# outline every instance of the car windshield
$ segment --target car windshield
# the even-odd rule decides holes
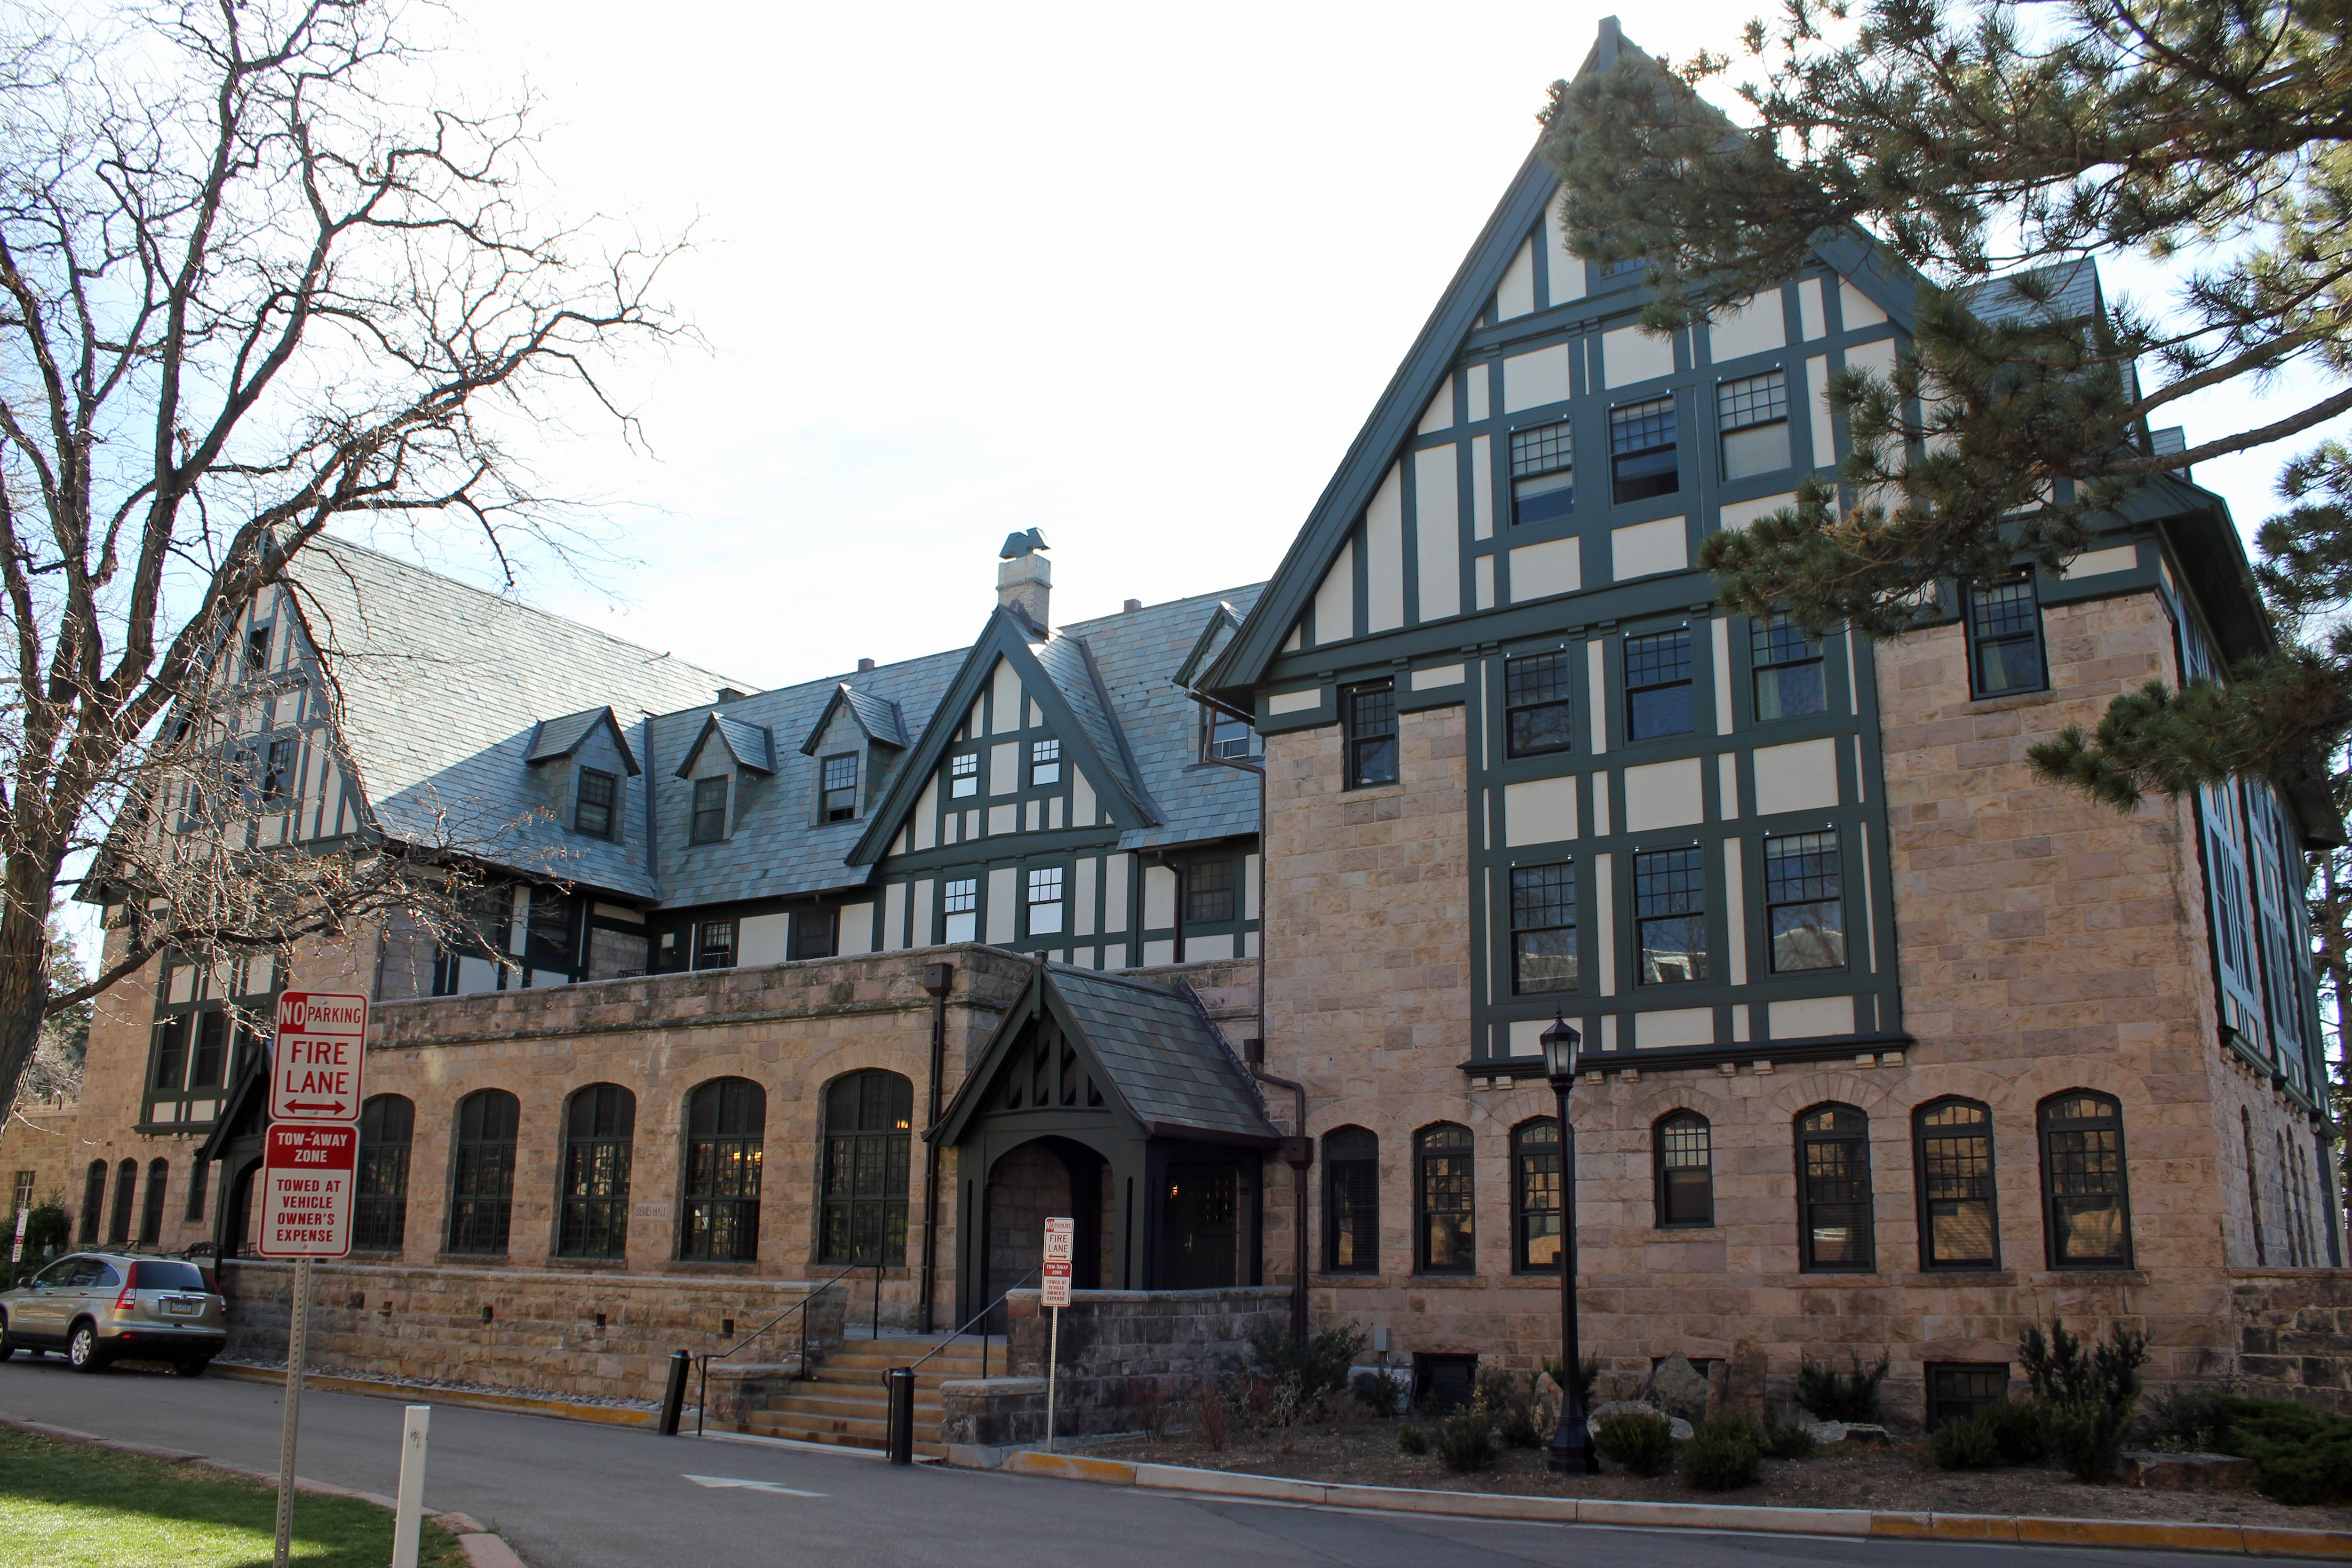
[[[142,1259],[134,1264],[133,1287],[142,1289],[205,1291],[206,1288],[202,1271],[194,1265],[178,1261]]]

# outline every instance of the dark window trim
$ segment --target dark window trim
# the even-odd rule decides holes
[[[1622,703],[1622,745],[1629,747],[1698,733],[1701,725],[1698,706],[1700,689],[1696,680],[1699,642],[1687,624],[1655,631],[1622,633],[1617,642]],[[1635,699],[1641,695],[1683,689],[1689,695],[1689,722],[1681,729],[1661,730],[1637,735],[1635,721]],[[1683,644],[1683,674],[1677,679],[1645,680],[1637,685],[1633,678],[1633,645],[1678,637]]]
[[[727,841],[730,776],[722,774],[695,780],[690,817],[689,844],[696,846]],[[715,785],[716,804],[709,804],[708,793]]]
[[[1762,880],[1759,890],[1762,911],[1762,952],[1765,972],[1770,975],[1817,975],[1851,972],[1853,964],[1853,933],[1847,929],[1849,908],[1843,897],[1845,839],[1836,826],[1762,835],[1759,848]],[[1780,967],[1772,921],[1777,910],[1832,902],[1836,907],[1837,932],[1845,955],[1838,963],[1784,969]],[[1825,837],[1831,841],[1827,849],[1836,883],[1834,891],[1822,897],[1773,899],[1773,847],[1795,839]]]
[[[1990,1405],[2007,1403],[2011,1373],[2011,1363],[1927,1362],[1923,1366],[1927,1428],[1931,1431],[1952,1419],[1969,1419]],[[1998,1373],[2000,1384],[1998,1394],[1975,1395],[1947,1394],[1945,1379],[1955,1374],[1973,1374],[1981,1378]]]
[[[764,1087],[751,1079],[725,1075],[695,1086],[686,1097],[685,1160],[681,1169],[677,1257],[686,1260],[756,1261],[758,1255],[766,1100]],[[699,1150],[710,1149],[714,1173],[722,1152],[730,1151],[747,1179],[732,1184],[738,1190],[727,1191],[695,1168]],[[729,1127],[729,1086],[740,1086],[750,1093],[738,1096],[733,1108],[741,1125]],[[722,1230],[734,1238],[731,1249],[719,1251],[717,1239]],[[706,1104],[709,1106],[709,1128],[698,1130],[697,1123]],[[723,1212],[727,1224],[717,1224]]]
[[[1985,1103],[1961,1096],[1947,1094],[1916,1107],[1912,1113],[1913,1154],[1918,1230],[1919,1268],[1924,1271],[1984,1271],[2000,1269],[2001,1255],[1999,1210],[1998,1153],[1990,1109]],[[1936,1258],[1930,1205],[1934,1199],[1928,1177],[1927,1142],[1936,1138],[1979,1137],[1984,1140],[1986,1166],[1984,1177],[1991,1255],[1989,1260],[1969,1259],[1942,1260]],[[1929,1128],[1927,1118],[1947,1106],[1963,1107],[1983,1114],[1980,1132],[1956,1132]]]
[[[371,1096],[363,1104],[359,1126],[360,1141],[354,1179],[354,1205],[352,1242],[354,1251],[399,1252],[404,1247],[405,1211],[414,1141],[415,1109],[412,1100],[395,1093]],[[386,1121],[398,1120],[396,1140]]]
[[[2050,685],[2045,631],[2036,575],[2029,567],[1980,587],[1971,584],[1963,587],[1962,620],[1971,700],[1990,700],[2049,690]],[[1979,651],[1986,642],[1979,624],[1979,595],[1991,590],[2022,584],[2031,611],[2030,636],[2038,678],[2033,683],[1989,691],[1982,688]],[[2025,640],[2025,634],[2011,634],[1990,640],[2006,643]]]
[[[1796,1160],[1799,1268],[1804,1273],[1870,1274],[1876,1272],[1874,1198],[1868,1116],[1858,1108],[1841,1102],[1822,1102],[1803,1109],[1791,1122]],[[1813,1259],[1811,1248],[1814,1202],[1807,1177],[1807,1148],[1817,1143],[1852,1143],[1860,1148],[1862,1191],[1856,1205],[1862,1213],[1860,1258],[1854,1261],[1821,1263]],[[1808,1132],[1802,1130],[1805,1118],[1824,1110],[1849,1112],[1862,1121],[1860,1131]]]
[[[2052,1269],[2082,1272],[2128,1270],[2136,1266],[2131,1211],[2128,1148],[2120,1100],[2116,1096],[2078,1087],[2046,1097],[2035,1106],[2046,1265]],[[2121,1226],[2122,1255],[2119,1258],[2068,1261],[2060,1258],[2059,1194],[2053,1180],[2053,1136],[2068,1131],[2111,1130],[2116,1136],[2116,1196]],[[2111,1129],[2104,1125],[2105,1119],[2072,1119],[2057,1123],[2050,1114],[2052,1106],[2075,1096],[2106,1102],[2116,1111]]]
[[[573,830],[584,836],[612,841],[617,839],[621,813],[617,775],[607,770],[580,768],[575,797]],[[589,796],[591,780],[599,781],[604,787],[604,798],[601,805],[605,823],[601,830],[587,825],[587,814],[591,806]]]
[[[826,823],[855,820],[860,814],[858,795],[859,758],[855,751],[830,754],[819,759],[819,788],[818,813],[820,822]],[[835,783],[836,764],[847,763],[848,781],[845,784]],[[846,795],[846,801],[835,802],[835,795]]]
[[[1537,1116],[1522,1121],[1511,1130],[1512,1272],[1520,1275],[1559,1276],[1560,1264],[1563,1146],[1556,1116]],[[1533,1262],[1533,1222],[1549,1217],[1553,1259],[1548,1263]],[[1530,1202],[1531,1177],[1538,1181],[1549,1174],[1550,1205],[1541,1207]]]
[[[1419,1129],[1413,1135],[1414,1264],[1417,1274],[1472,1276],[1476,1273],[1475,1215],[1475,1140],[1469,1129],[1457,1123],[1439,1122]],[[1465,1223],[1467,1259],[1460,1265],[1432,1265],[1430,1243],[1433,1222],[1444,1214],[1460,1213]],[[1431,1182],[1437,1162],[1459,1162],[1465,1190],[1460,1209],[1437,1210],[1431,1205]],[[1461,1133],[1461,1143],[1433,1146],[1433,1138]]]
[[[791,958],[795,962],[828,959],[838,955],[840,909],[832,905],[793,911],[791,918]]]
[[[1324,1192],[1324,1272],[1370,1275],[1379,1273],[1380,1216],[1379,1145],[1378,1136],[1361,1126],[1348,1126],[1328,1131],[1323,1137]],[[1339,1193],[1340,1166],[1370,1166],[1370,1179],[1357,1197],[1369,1196],[1369,1205],[1359,1217],[1364,1221],[1364,1234],[1357,1238],[1360,1258],[1344,1263],[1339,1260],[1341,1232]]]
[[[1394,703],[1395,690],[1392,679],[1355,684],[1343,689],[1341,705],[1345,721],[1344,786],[1349,790],[1395,786],[1401,782],[1401,732]],[[1379,744],[1385,740],[1387,776],[1371,776],[1382,764]],[[1368,713],[1368,708],[1380,710]]]
[[[636,1097],[626,1087],[601,1081],[582,1086],[566,1097],[563,1108],[563,1136],[559,1168],[557,1256],[568,1258],[617,1260],[626,1258]]]
[[[475,1091],[459,1100],[452,1120],[450,1193],[445,1243],[446,1251],[453,1255],[506,1257],[510,1251],[514,1183],[520,1146],[520,1100],[513,1093],[494,1088]],[[468,1110],[479,1106],[482,1129],[470,1137],[464,1129]],[[491,1111],[503,1101],[504,1131],[489,1125]],[[471,1156],[471,1186],[467,1184]]]
[[[1505,923],[1509,938],[1510,986],[1513,995],[1568,995],[1582,990],[1578,868],[1573,857],[1556,861],[1507,867],[1506,879],[1507,918]],[[1577,961],[1577,979],[1569,985],[1530,990],[1523,981],[1521,936],[1559,931],[1570,931]],[[1520,874],[1554,870],[1564,871],[1567,896],[1564,901],[1565,921],[1543,924],[1521,924],[1522,904],[1519,895]]]
[[[740,921],[729,920],[696,921],[688,927],[692,947],[690,958],[691,967],[696,970],[729,968],[736,967],[740,950]],[[729,937],[722,950],[715,943],[706,946],[705,933],[725,927]]]
[[[908,1233],[913,1089],[910,1079],[887,1069],[869,1068],[845,1074],[826,1086],[820,1102],[823,1120],[817,1173],[818,1224],[817,1261],[822,1264],[880,1264],[887,1268],[905,1266]],[[869,1236],[860,1237],[861,1222],[873,1225]],[[877,1111],[885,1125],[866,1125]],[[880,1103],[868,1097],[868,1089],[880,1090]]]
[[[1713,1228],[1717,1224],[1714,1206],[1711,1119],[1685,1106],[1654,1118],[1651,1127],[1654,1176],[1654,1229],[1692,1229]],[[1687,1170],[1696,1168],[1705,1172],[1706,1215],[1698,1219],[1669,1219],[1668,1170]],[[1702,1166],[1667,1165],[1666,1134],[1671,1123],[1696,1122],[1706,1140],[1706,1162]]]
[[[1505,752],[1509,759],[1567,754],[1574,752],[1574,661],[1569,649],[1553,649],[1507,656],[1503,671]],[[1564,737],[1554,744],[1519,744],[1520,715],[1533,715],[1557,709],[1565,716]],[[1560,672],[1558,695],[1529,699],[1525,692],[1514,692],[1514,685],[1522,672],[1542,660],[1554,663]]]

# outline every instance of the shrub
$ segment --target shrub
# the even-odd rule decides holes
[[[1760,1475],[1761,1438],[1753,1425],[1738,1416],[1724,1416],[1700,1426],[1680,1454],[1681,1471],[1686,1483],[1699,1490],[1727,1491],[1755,1484]]]
[[[1205,1447],[1212,1452],[1220,1452],[1224,1448],[1228,1436],[1233,1405],[1224,1390],[1214,1382],[1204,1380],[1198,1392],[1196,1405],[1196,1428]]]
[[[1398,1435],[1398,1446],[1401,1452],[1410,1456],[1424,1456],[1429,1452],[1430,1445],[1427,1436],[1418,1425],[1408,1422],[1401,1426]]]
[[[2084,1401],[2049,1405],[2046,1417],[2050,1453],[2064,1469],[2083,1482],[2097,1484],[2112,1479],[2130,1429],[2131,1410],[2095,1401]]]
[[[1255,1371],[1265,1385],[1264,1415],[1272,1424],[1286,1427],[1320,1414],[1327,1396],[1347,1386],[1352,1363],[1367,1342],[1367,1335],[1353,1321],[1300,1340],[1285,1327],[1254,1335],[1252,1345]]]
[[[1614,1411],[1600,1419],[1594,1436],[1594,1447],[1600,1456],[1640,1476],[1652,1477],[1664,1473],[1673,1464],[1674,1446],[1671,1425],[1664,1415],[1648,1411]]]
[[[1531,1448],[1544,1446],[1550,1435],[1542,1423],[1542,1410],[1536,1398],[1532,1374],[1522,1383],[1520,1375],[1499,1368],[1481,1373],[1478,1382],[1476,1398],[1485,1404],[1494,1418],[1497,1436],[1509,1447]]]
[[[1879,1420],[1880,1387],[1891,1368],[1889,1359],[1883,1355],[1876,1366],[1864,1370],[1856,1352],[1852,1353],[1852,1373],[1841,1374],[1826,1364],[1804,1358],[1801,1361],[1797,1402],[1820,1420],[1874,1425]]]
[[[2089,1349],[2054,1317],[2046,1340],[2038,1325],[2029,1326],[2020,1342],[2021,1360],[2046,1422],[2049,1451],[2076,1479],[2095,1483],[2111,1479],[2130,1431],[2140,1389],[2138,1368],[2147,1361],[2147,1335],[2113,1325],[2105,1341]]]
[[[1999,1440],[1991,1426],[1979,1415],[1966,1419],[1946,1421],[1930,1435],[1929,1447],[1934,1465],[1945,1470],[1968,1470],[1991,1468],[2002,1461]]]
[[[1593,1402],[1593,1393],[1601,1368],[1599,1356],[1586,1356],[1580,1361],[1577,1391],[1579,1405],[1589,1413]],[[1547,1358],[1541,1363],[1542,1371],[1551,1377],[1556,1386],[1566,1388],[1566,1380],[1563,1374],[1563,1363],[1558,1359]]]
[[[1762,1448],[1767,1457],[1782,1459],[1800,1460],[1812,1457],[1818,1445],[1811,1432],[1801,1424],[1768,1421],[1762,1431]]]
[[[2225,1388],[2175,1384],[2147,1398],[2139,1429],[2146,1445],[2155,1451],[2174,1453],[2221,1452],[2232,1421],[2231,1393]]]
[[[1375,1415],[1386,1417],[1397,1415],[1399,1403],[1399,1384],[1377,1370],[1374,1376],[1351,1379],[1349,1385],[1352,1396],[1364,1410]]]
[[[2352,1500],[2352,1422],[2331,1418],[2304,1405],[2232,1395],[2219,1407],[2222,1421],[2217,1442],[2221,1450],[2254,1460],[2253,1484],[2258,1491],[2277,1501],[2299,1506]]]
[[[2002,1463],[2011,1465],[2039,1465],[2048,1457],[2050,1442],[2046,1410],[2036,1404],[2003,1402],[1983,1407],[1975,1417],[1991,1433]]]
[[[1464,1474],[1490,1468],[1498,1457],[1491,1428],[1491,1415],[1482,1401],[1475,1398],[1444,1419],[1440,1424],[1435,1441],[1437,1455],[1447,1468]]]

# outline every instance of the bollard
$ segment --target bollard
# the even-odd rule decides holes
[[[886,1443],[888,1463],[909,1467],[912,1463],[915,1375],[910,1367],[890,1369],[886,1375],[887,1415]]]
[[[661,1436],[677,1436],[679,1428],[687,1382],[692,1360],[690,1352],[680,1350],[674,1352],[670,1360],[667,1382],[660,1413],[658,1431]]]
[[[396,1505],[392,1568],[417,1568],[423,1493],[430,1407],[422,1405],[406,1406]]]

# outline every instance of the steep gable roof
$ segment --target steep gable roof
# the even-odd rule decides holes
[[[845,709],[869,742],[904,749],[909,744],[903,715],[897,701],[860,692],[845,682],[837,684],[834,694],[811,727],[800,751],[808,756],[815,754],[836,713]]]
[[[524,759],[528,765],[573,757],[600,726],[607,728],[631,777],[642,773],[613,708],[607,705],[541,722]]]
[[[714,710],[709,715],[674,774],[680,779],[690,777],[706,745],[715,738],[739,766],[769,775],[777,772],[772,733],[769,729]]]

